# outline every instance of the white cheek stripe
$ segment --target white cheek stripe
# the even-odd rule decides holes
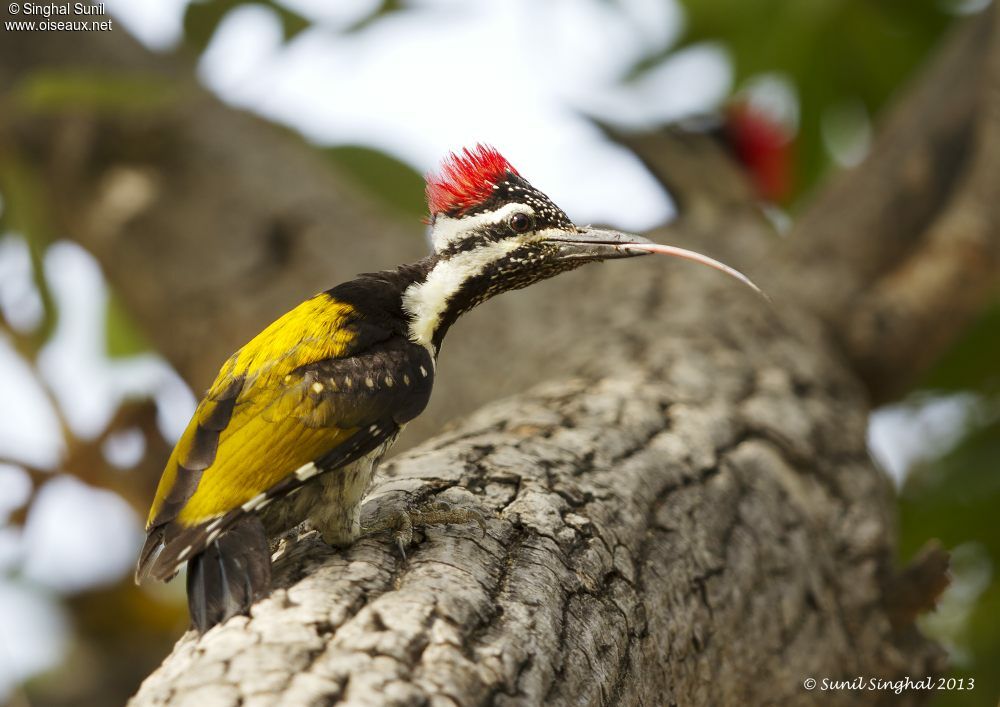
[[[411,285],[403,292],[403,306],[411,318],[409,333],[410,339],[428,349],[433,356],[433,337],[449,300],[466,281],[483,271],[488,264],[503,257],[524,244],[522,240],[511,238],[455,255],[449,259],[440,261],[430,272],[423,282]]]
[[[495,210],[461,218],[452,218],[440,213],[435,217],[432,233],[432,244],[435,251],[440,252],[453,242],[469,235],[472,231],[488,225],[493,225],[505,220],[515,213],[534,214],[534,210],[525,204],[517,203],[510,203],[500,208]]]

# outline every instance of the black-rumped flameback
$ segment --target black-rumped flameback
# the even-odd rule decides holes
[[[361,535],[360,507],[378,464],[406,424],[422,412],[430,398],[441,341],[458,316],[498,293],[523,287],[590,262],[661,252],[701,261],[747,281],[742,275],[704,256],[614,231],[576,226],[548,197],[530,185],[495,149],[480,146],[449,157],[427,184],[433,252],[419,261],[386,271],[366,274],[313,296],[271,324],[225,362],[170,456],[148,516],[147,538],[138,563],[136,579],[170,580],[186,562],[189,610],[199,632],[245,610],[270,589],[270,542],[305,521],[329,544],[346,547]],[[421,516],[425,522],[457,521],[471,517],[447,512]]]

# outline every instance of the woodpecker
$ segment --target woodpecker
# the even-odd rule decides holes
[[[361,536],[360,507],[378,465],[405,425],[424,410],[431,392],[443,338],[459,316],[491,297],[593,262],[661,252],[704,262],[748,282],[742,275],[705,256],[615,231],[576,226],[547,196],[530,185],[494,148],[480,145],[449,156],[426,184],[433,252],[419,261],[387,271],[368,273],[313,296],[269,325],[225,362],[168,459],[147,518],[147,537],[138,561],[135,580],[169,580],[187,563],[187,594],[192,623],[199,633],[247,609],[270,590],[270,543],[306,521],[330,545],[345,547]],[[402,515],[380,522],[375,529],[396,528],[403,538],[414,520],[423,524],[474,521],[474,512],[436,510]]]

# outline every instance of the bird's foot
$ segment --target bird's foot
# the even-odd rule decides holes
[[[484,536],[486,532],[485,519],[481,513],[475,510],[464,508],[456,508],[445,502],[437,501],[414,508],[389,512],[381,517],[373,524],[362,529],[362,537],[390,531],[402,556],[406,558],[405,548],[412,543],[415,528],[437,525],[463,524],[473,522],[478,524]]]

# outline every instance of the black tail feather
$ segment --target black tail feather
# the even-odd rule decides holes
[[[237,614],[246,613],[254,602],[266,595],[270,588],[271,573],[270,556],[266,534],[260,518],[254,514],[245,516],[236,522],[200,553],[191,558],[188,564],[187,587],[189,610],[194,627],[201,633]]]

